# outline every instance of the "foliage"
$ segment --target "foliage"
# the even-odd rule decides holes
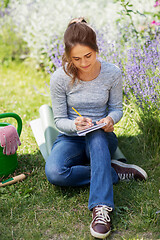
[[[0,3],[0,17],[2,17],[6,14],[8,14],[8,7],[10,0],[2,0]]]
[[[135,97],[137,104],[144,109],[148,110],[152,108],[159,110],[160,104],[160,89],[159,84],[160,52],[160,40],[159,35],[155,37],[152,41],[149,37],[145,39],[145,44],[141,46],[141,43],[136,41],[132,43],[132,47],[128,48],[124,51],[123,50],[124,48],[118,43],[114,45],[107,43],[103,37],[103,34],[98,33],[98,41],[100,48],[100,54],[101,58],[114,63],[118,65],[121,69],[123,73],[124,78],[124,82],[123,87],[125,95],[129,97]],[[61,55],[64,50],[62,41],[56,38],[53,40],[50,49],[48,45],[49,67],[49,71],[52,72],[58,67],[61,66]]]
[[[30,50],[30,56],[36,58],[39,63],[43,63],[45,60],[44,56],[47,52],[47,46],[52,40],[54,36],[62,36],[67,24],[72,17],[82,16],[86,17],[89,21],[91,25],[95,26],[96,29],[104,31],[105,35],[105,39],[108,41],[114,41],[116,34],[117,34],[116,21],[119,18],[117,12],[121,6],[119,1],[114,5],[112,1],[98,0],[100,1],[94,0],[83,1],[77,0],[71,0],[69,5],[66,0],[62,0],[55,2],[51,0],[35,0],[37,1],[27,0],[20,1],[16,0],[10,0],[10,2],[7,9],[9,9],[9,14],[12,20],[15,24],[14,30],[21,35],[23,39],[27,44]],[[150,3],[143,4],[143,0],[134,0],[134,5],[138,8],[142,8],[142,12],[150,7]],[[134,24],[137,29],[137,24],[139,24],[139,20],[140,14],[135,14],[137,18],[133,18]],[[124,19],[125,23],[129,21]]]
[[[146,9],[141,12],[136,9],[139,9],[135,3],[135,7],[132,2],[134,1],[122,0],[114,0],[115,3],[120,2],[121,8],[122,9],[118,12],[120,16],[121,17],[116,20],[118,26],[123,33],[121,41],[128,41],[128,35],[126,35],[126,31],[123,31],[124,23],[128,20],[127,24],[127,28],[131,28],[132,32],[131,37],[140,38],[142,41],[144,37],[149,35],[154,38],[156,31],[156,33],[160,32],[160,31],[159,27],[157,28],[155,27],[159,26],[160,26],[160,22],[158,22],[160,19],[160,8],[159,11],[160,5],[160,1],[155,1],[155,2],[154,6],[152,2],[152,4],[148,10],[148,12]],[[141,19],[138,26],[136,19],[136,18]]]
[[[136,43],[131,49],[128,49],[126,58],[123,54],[122,58],[121,56],[121,61],[123,61],[123,69],[125,79],[124,82],[124,91],[127,96],[132,95],[136,98],[138,104],[143,108],[147,108],[148,111],[151,107],[159,109],[160,105],[159,106],[160,98],[159,78],[160,56],[160,47],[159,49],[160,38],[156,37],[154,40],[146,39],[146,43],[141,48],[141,45]],[[125,57],[125,61],[122,60]]]
[[[7,1],[2,1],[0,4],[0,63],[2,64],[6,64],[8,65],[10,61],[22,59],[28,54],[29,50],[27,46],[27,45],[22,38],[22,37],[19,32],[17,33],[14,28],[15,26],[11,18],[10,13],[11,15],[11,10],[9,6],[9,0],[5,0]]]
[[[56,2],[51,0],[39,0],[35,1],[29,0],[19,1],[15,0],[11,0],[9,7],[10,7],[11,11],[11,17],[16,26],[15,28],[17,32],[21,33],[25,42],[27,42],[28,46],[31,51],[31,56],[36,58],[38,62],[42,63],[44,59],[40,59],[42,54],[47,52],[46,46],[50,43],[54,35],[60,36],[63,32],[66,27],[69,20],[73,17],[81,16],[81,15],[85,16],[98,25],[103,26],[105,21],[110,18],[108,14],[102,18],[101,17],[102,7],[104,11],[108,12],[108,5],[102,0],[98,2],[95,0],[94,1],[88,0],[90,1],[71,0],[69,5],[66,0],[61,0]],[[96,20],[99,19],[99,21]]]
[[[7,64],[10,64],[8,63],[14,60],[19,60],[25,58],[28,53],[28,48],[26,44],[18,34],[17,34],[8,26],[4,26],[1,28],[0,41],[0,63],[9,65]]]
[[[157,10],[157,12],[155,13],[148,12],[147,14],[151,14],[153,18],[155,18],[154,22],[153,20],[152,23],[153,24],[157,26],[160,26],[160,0],[158,0],[156,1],[155,2],[154,6]]]
[[[139,15],[145,17],[145,15],[138,10],[134,10],[133,8],[133,4],[129,1],[123,0],[116,0],[114,1],[115,3],[120,2],[121,8],[122,9],[118,12],[120,16],[121,17],[116,20],[117,24],[121,22],[122,21],[128,21],[128,25],[127,27],[132,29],[132,37],[134,36],[139,37],[139,36],[141,32],[138,31],[133,19],[132,14]],[[123,35],[123,39],[125,40],[126,35]],[[128,19],[126,17],[130,18],[129,19],[129,22]]]
[[[160,126],[160,83],[159,85],[160,77],[159,73],[160,69],[160,35],[155,36],[153,40],[150,36],[144,38],[144,44],[140,41],[132,41],[132,46],[128,47],[122,47],[121,43],[117,43],[115,46],[110,44],[105,43],[102,36],[100,40],[100,44],[102,45],[101,52],[101,57],[106,60],[114,63],[119,66],[122,71],[123,75],[123,88],[124,94],[127,98],[126,103],[133,106],[133,110],[135,108],[139,118],[137,122],[141,131],[145,136],[143,140],[145,146],[149,144],[156,152],[159,145],[160,140],[159,136]],[[128,101],[129,98],[132,101]]]
[[[64,47],[62,39],[59,39],[58,36],[54,36],[54,37],[50,45],[47,46],[48,51],[47,53],[48,61],[48,65],[47,67],[48,73],[52,73],[53,72],[58,68],[61,66],[62,66],[62,55],[64,51]]]
[[[121,69],[124,77],[124,82],[123,86],[124,90],[124,94],[129,98],[131,98],[143,109],[146,113],[148,110],[158,112],[160,107],[160,89],[159,84],[160,54],[160,47],[159,49],[160,38],[158,32],[156,32],[152,35],[147,31],[143,34],[137,31],[133,18],[131,14],[140,15],[144,16],[145,15],[136,10],[133,10],[133,4],[130,3],[130,1],[121,0],[120,2],[122,9],[120,13],[124,20],[127,15],[130,20],[129,29],[123,26],[123,31],[119,30],[117,37],[117,41],[113,45],[106,40],[106,36],[104,32],[100,30],[97,30],[98,42],[100,53],[101,58],[114,63],[118,65]],[[48,46],[48,57],[49,61],[48,66],[48,72],[53,72],[57,67],[61,66],[61,56],[64,49],[62,39],[55,36],[52,41]],[[116,21],[120,22],[120,18]]]

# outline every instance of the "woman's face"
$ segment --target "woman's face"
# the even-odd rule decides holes
[[[90,72],[94,67],[97,61],[97,55],[96,51],[87,46],[78,44],[71,49],[70,56],[71,60],[73,63],[77,68],[80,72]]]

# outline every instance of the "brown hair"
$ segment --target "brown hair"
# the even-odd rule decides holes
[[[71,20],[64,34],[64,39],[65,51],[62,58],[62,64],[63,68],[67,75],[69,75],[72,79],[71,84],[73,85],[75,81],[76,77],[78,77],[78,70],[72,62],[70,58],[70,54],[71,50],[75,45],[79,44],[84,45],[89,47],[97,52],[98,52],[98,47],[96,38],[96,34],[94,30],[89,26],[84,18],[77,18],[72,20]]]

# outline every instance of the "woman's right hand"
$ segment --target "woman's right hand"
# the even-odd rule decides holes
[[[84,130],[88,128],[93,126],[95,124],[92,123],[92,119],[83,117],[77,117],[75,120],[75,124],[78,132],[79,131]]]

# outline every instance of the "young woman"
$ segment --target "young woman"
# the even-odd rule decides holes
[[[71,21],[68,26],[64,34],[65,52],[63,56],[63,66],[54,72],[51,78],[51,87],[50,85],[52,104],[55,122],[57,127],[61,133],[54,144],[50,155],[46,163],[46,176],[51,183],[60,186],[81,186],[86,184],[90,184],[90,192],[88,206],[89,210],[93,211],[93,219],[90,226],[91,235],[98,238],[105,238],[109,235],[111,228],[110,214],[114,208],[113,193],[113,184],[118,182],[120,178],[127,178],[132,177],[140,179],[146,179],[147,175],[142,169],[134,165],[123,164],[115,160],[111,162],[111,155],[115,152],[118,143],[117,138],[113,131],[114,125],[122,118],[122,81],[121,72],[119,68],[113,64],[98,60],[97,56],[98,50],[95,31],[87,23],[82,17]],[[100,123],[106,123],[106,125],[100,129],[89,133],[84,136],[78,136],[77,131],[83,130]],[[76,109],[83,117],[78,116],[72,107]]]

